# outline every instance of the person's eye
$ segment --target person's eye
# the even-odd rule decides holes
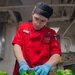
[[[39,20],[39,19],[35,17],[35,20]]]
[[[45,20],[41,20],[41,22],[47,22]]]

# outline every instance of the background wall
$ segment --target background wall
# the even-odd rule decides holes
[[[75,44],[73,42],[75,42],[75,40],[74,40],[70,37],[63,37],[61,38],[60,39],[60,40],[62,52],[75,52]],[[74,41],[72,41],[72,40],[73,40]]]
[[[5,46],[4,59],[0,61],[0,70],[5,71],[9,73],[9,75],[12,75],[15,63],[15,57],[13,51],[13,47],[11,43],[14,35],[15,35],[16,27],[16,25],[12,24],[7,24],[6,27],[6,31],[5,35],[6,33],[5,42]]]

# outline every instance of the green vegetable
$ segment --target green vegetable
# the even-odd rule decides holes
[[[10,75],[6,72],[0,71],[0,75]]]
[[[57,75],[63,75],[64,74],[64,70],[60,69],[57,70]]]
[[[72,70],[68,69],[67,69],[63,71],[66,73],[64,74],[68,75],[72,75]]]
[[[26,72],[26,71],[21,74],[23,75],[28,75]]]
[[[2,75],[2,71],[0,71],[0,75]]]
[[[3,72],[3,75],[10,75],[6,72]]]
[[[33,70],[29,70],[28,73],[28,75],[35,75],[35,71]]]
[[[72,70],[68,69],[62,70],[63,69],[58,69],[57,71],[57,75],[72,75]]]
[[[35,71],[33,70],[29,70],[27,73],[25,70],[25,73],[24,71],[22,75],[35,75]]]

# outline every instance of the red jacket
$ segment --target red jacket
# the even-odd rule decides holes
[[[61,50],[60,45],[58,39],[58,37],[54,30],[51,29],[45,26],[41,29],[38,31],[34,30],[33,23],[32,22],[28,22],[26,23],[22,23],[18,29],[17,33],[16,34],[12,43],[12,44],[16,44],[20,45],[22,49],[23,55],[28,64],[31,68],[39,65],[43,64],[48,61],[50,57],[54,54],[60,54],[61,56]],[[15,75],[19,75],[18,72],[19,67],[18,64],[17,64],[15,68],[14,73]]]

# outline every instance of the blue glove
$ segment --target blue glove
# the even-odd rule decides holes
[[[30,69],[26,61],[21,61],[19,64],[20,67],[19,72],[21,75],[24,71],[28,71]]]
[[[38,66],[34,68],[35,70],[35,75],[47,75],[48,74],[51,69],[52,71],[52,66],[51,68],[50,64],[46,63],[45,64]]]

